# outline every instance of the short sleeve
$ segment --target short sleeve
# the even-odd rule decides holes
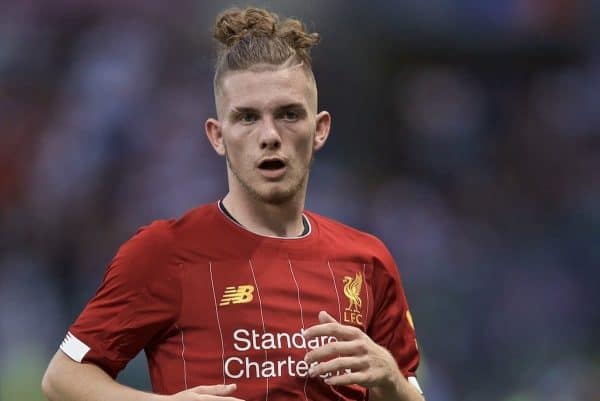
[[[374,286],[373,290],[376,303],[372,323],[369,328],[368,333],[374,341],[388,349],[394,357],[402,374],[420,391],[416,378],[416,372],[420,360],[420,356],[415,333],[414,325],[400,277],[398,269],[392,257],[384,246],[384,251],[374,262]]]
[[[162,224],[155,223],[147,228],[141,230],[121,247],[109,265],[99,289],[70,328],[60,348],[64,352],[75,361],[93,363],[101,368],[114,378],[139,351],[158,339],[175,324],[178,318],[181,302],[181,269],[172,259],[172,246],[168,232]]]

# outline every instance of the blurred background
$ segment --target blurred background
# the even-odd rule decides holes
[[[323,36],[313,54],[321,108],[333,113],[333,133],[325,149],[319,154],[311,177],[307,208],[379,235],[388,244],[400,267],[424,358],[418,376],[429,401],[600,401],[600,315],[599,310],[600,242],[600,4],[581,0],[451,0],[295,1],[252,2],[301,19]],[[208,145],[203,129],[204,119],[215,114],[212,93],[214,46],[210,35],[213,19],[229,2],[134,0],[0,0],[0,401],[42,401],[39,383],[44,369],[74,319],[100,283],[105,267],[118,247],[142,225],[156,219],[178,216],[198,204],[214,201],[226,193],[225,166]],[[143,355],[129,365],[119,380],[136,387],[149,389]]]

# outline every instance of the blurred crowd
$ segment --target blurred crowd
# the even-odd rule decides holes
[[[333,113],[333,135],[311,172],[307,208],[381,236],[397,260],[413,314],[423,357],[418,377],[429,401],[600,401],[600,316],[597,296],[600,268],[600,57],[596,53],[598,9],[578,1],[377,1],[368,6],[362,2],[254,2],[306,20],[311,28],[321,33],[323,42],[312,54],[319,87],[319,107]],[[120,244],[151,220],[178,216],[197,205],[217,200],[226,193],[225,164],[209,147],[202,128],[206,118],[215,114],[212,91],[213,46],[210,29],[214,16],[229,3],[193,1],[30,0],[19,2],[0,1],[0,184],[0,401],[41,401],[39,385],[44,368],[72,322],[100,283],[105,267]],[[121,376],[124,383],[148,389],[144,360],[138,358]]]

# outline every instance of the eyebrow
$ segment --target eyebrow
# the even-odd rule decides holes
[[[247,113],[258,112],[258,110],[250,107],[235,107],[234,109],[233,107],[232,113],[235,114]]]
[[[304,105],[300,103],[291,103],[277,108],[277,110],[298,109],[305,109]]]
[[[231,113],[235,114],[248,113],[259,113],[259,110],[256,109],[251,107],[234,107],[231,112]],[[277,107],[275,110],[277,111],[291,109],[305,109],[304,105],[301,103],[292,103]]]
[[[230,115],[228,117],[230,121],[235,121],[240,118],[241,115],[246,114],[259,114],[258,110],[248,107],[234,107],[228,115]]]
[[[259,110],[252,107],[245,107],[234,107],[231,112],[230,115],[232,119],[236,119],[239,116],[243,114],[248,113],[260,114]],[[306,113],[306,107],[301,103],[291,103],[280,106],[275,109],[275,113],[288,110],[300,110]]]

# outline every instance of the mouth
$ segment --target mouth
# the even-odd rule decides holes
[[[285,167],[285,163],[282,160],[278,159],[269,159],[262,161],[258,166],[259,169],[264,170],[269,170],[271,171],[280,169],[284,167]]]
[[[284,174],[286,167],[286,163],[282,159],[276,158],[270,158],[262,161],[258,164],[258,168],[261,172],[264,177],[271,179],[275,179],[279,178]]]

